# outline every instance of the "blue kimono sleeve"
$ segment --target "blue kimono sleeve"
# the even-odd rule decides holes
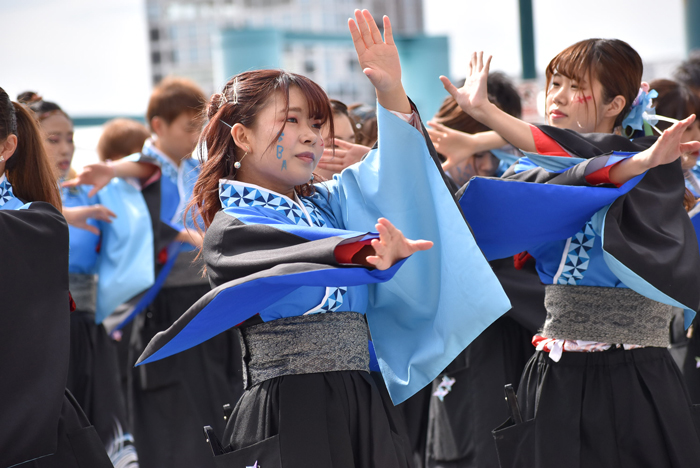
[[[410,239],[426,239],[434,242],[433,249],[413,255],[391,281],[371,286],[367,314],[368,322],[380,368],[394,404],[401,403],[432,381],[472,341],[495,320],[510,309],[510,302],[475,241],[459,208],[444,182],[435,158],[429,150],[424,135],[378,104],[379,147],[371,151],[363,161],[346,169],[331,182],[317,185],[320,194],[326,199],[333,216],[344,229],[359,231],[373,230],[379,217],[387,218]]]
[[[99,276],[96,312],[96,322],[100,323],[121,304],[150,287],[154,281],[154,262],[152,222],[145,202],[140,191],[121,179],[115,179],[97,194],[99,203],[113,211],[117,215],[111,223],[102,223],[102,241],[97,267],[97,272]]]
[[[214,289],[201,298],[167,330],[155,336],[139,360],[140,364],[151,362],[182,351],[203,342],[257,314],[261,314],[267,308],[303,287],[356,286],[390,280],[406,261],[399,262],[387,270],[368,269],[356,264],[338,264],[334,254],[336,247],[349,243],[376,238],[376,234],[315,227],[303,227],[287,223],[282,216],[276,217],[271,210],[261,210],[256,207],[224,209],[216,215],[205,236],[204,256],[209,277]],[[308,310],[300,305],[299,316]]]

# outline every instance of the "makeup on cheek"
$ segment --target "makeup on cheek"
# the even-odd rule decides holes
[[[283,146],[279,145],[277,145],[276,148],[276,155],[277,159],[282,159],[282,154],[284,150]],[[283,139],[284,133],[282,133],[278,139],[278,143],[280,143]]]

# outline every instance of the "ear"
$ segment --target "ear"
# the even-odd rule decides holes
[[[4,161],[9,160],[14,153],[17,147],[18,140],[16,135],[10,134],[5,140],[5,141],[0,144],[0,156],[4,157]]]
[[[235,123],[231,129],[231,135],[236,145],[244,151],[249,153],[253,151],[252,144],[252,130],[239,123]]]
[[[167,126],[167,123],[161,117],[157,116],[156,116],[152,118],[150,122],[150,126],[153,131],[156,135],[160,136]]]
[[[621,113],[625,107],[626,103],[626,99],[621,95],[617,95],[608,105],[607,103],[607,108],[604,115],[606,117],[611,117],[615,119]]]

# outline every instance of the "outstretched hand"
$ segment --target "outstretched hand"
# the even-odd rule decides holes
[[[664,132],[651,147],[619,163],[612,168],[609,173],[609,177],[610,181],[617,184],[621,184],[626,182],[649,169],[672,162],[679,158],[683,153],[690,153],[700,150],[700,142],[694,141],[683,143],[681,141],[684,131],[693,124],[696,118],[694,114],[687,118],[674,124]]]
[[[401,68],[398,51],[394,42],[390,20],[387,16],[383,16],[384,40],[374,19],[368,10],[354,10],[355,19],[349,19],[348,24],[361,68],[376,89],[378,100],[386,109],[406,113],[411,113],[411,107],[401,83]]]
[[[63,213],[64,217],[69,224],[75,227],[86,230],[96,235],[100,235],[100,230],[96,227],[87,223],[88,219],[93,219],[104,222],[111,223],[113,218],[116,218],[116,214],[104,206],[98,204],[96,205],[74,207],[63,207]]]
[[[92,185],[93,187],[88,194],[89,197],[95,196],[98,192],[108,184],[115,175],[115,169],[111,165],[102,162],[84,166],[81,172],[76,175],[76,177],[61,184],[62,187],[75,187],[79,185]]]
[[[356,144],[337,139],[335,138],[334,143],[336,147],[332,148],[326,147],[318,163],[318,167],[335,173],[339,173],[344,169],[360,161],[372,149],[365,146]]]
[[[379,270],[385,270],[389,268],[399,261],[409,256],[418,251],[428,250],[433,246],[433,242],[424,240],[412,240],[405,238],[401,231],[396,228],[386,218],[380,218],[375,226],[380,237],[371,241],[371,244],[374,249],[374,254],[366,257],[367,262]]]
[[[487,82],[489,72],[490,64],[492,57],[488,56],[485,62],[483,52],[478,53],[474,52],[469,63],[469,71],[464,84],[461,88],[457,88],[446,76],[440,76],[440,79],[446,89],[456,101],[462,110],[476,119],[476,120],[481,121],[483,110],[489,103],[488,97]]]
[[[431,121],[426,124],[430,127],[427,130],[435,149],[447,159],[442,165],[444,171],[448,171],[472,157],[477,151],[476,141],[473,135],[450,128],[436,121]]]

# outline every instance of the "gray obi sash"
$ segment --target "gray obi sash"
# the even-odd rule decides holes
[[[69,273],[69,289],[72,297],[76,305],[76,311],[87,312],[94,314],[96,311],[97,285],[97,279],[96,275],[90,275],[73,273]]]
[[[591,287],[559,285],[546,285],[545,290],[545,305],[547,316],[541,335],[548,338],[589,341],[613,344],[629,344],[656,347],[667,347],[669,343],[669,326],[673,311],[672,306],[660,303],[642,296],[630,289],[622,288]]]
[[[289,317],[247,327],[241,329],[244,363],[244,387],[249,388],[263,381],[281,376],[350,370],[369,371],[368,328],[363,315],[355,312],[335,312]]]

